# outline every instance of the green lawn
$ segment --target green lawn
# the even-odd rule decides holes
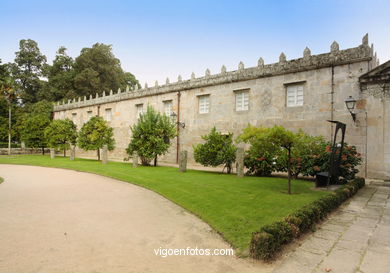
[[[247,252],[252,233],[262,226],[283,218],[295,210],[328,193],[321,191],[312,191],[313,183],[308,181],[296,180],[292,183],[293,195],[287,195],[287,180],[283,178],[253,177],[238,178],[234,175],[230,175],[210,172],[190,170],[185,173],[181,173],[174,167],[144,167],[132,168],[130,163],[109,162],[106,166],[95,160],[77,159],[71,162],[69,158],[57,157],[52,160],[49,156],[33,155],[25,155],[23,156],[0,156],[0,163],[9,164],[21,164],[54,167],[70,169],[94,173],[114,178],[132,183],[154,191],[174,202],[196,215],[208,223],[236,248],[237,252],[243,255]]]

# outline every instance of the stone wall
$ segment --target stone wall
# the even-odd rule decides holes
[[[173,111],[177,114],[180,106],[180,121],[185,123],[185,128],[180,128],[180,150],[188,150],[188,163],[194,163],[192,146],[202,141],[200,136],[207,133],[214,126],[221,131],[233,133],[236,138],[249,123],[256,126],[271,126],[278,124],[295,131],[301,129],[312,135],[323,135],[329,140],[333,133],[332,125],[326,121],[330,119],[338,120],[347,124],[346,142],[357,146],[360,153],[365,157],[368,137],[374,142],[377,135],[373,126],[372,136],[367,134],[365,115],[358,114],[356,123],[353,122],[349,113],[345,106],[345,100],[349,95],[358,98],[358,105],[363,111],[371,101],[360,92],[358,77],[377,66],[377,60],[373,53],[373,47],[368,47],[368,39],[366,35],[361,45],[355,48],[340,50],[338,44],[334,42],[329,53],[312,55],[307,47],[302,58],[287,61],[283,52],[278,63],[266,64],[260,58],[257,67],[245,68],[243,63],[239,64],[238,70],[229,72],[223,66],[220,73],[213,75],[207,69],[204,77],[196,78],[193,74],[189,80],[182,80],[181,75],[175,83],[166,82],[163,86],[146,87],[140,90],[128,90],[110,94],[74,100],[55,106],[55,118],[72,118],[72,113],[77,114],[75,122],[79,129],[87,119],[87,112],[92,111],[93,115],[105,116],[105,109],[111,109],[113,119],[108,123],[113,127],[116,141],[116,149],[108,154],[110,158],[121,160],[126,157],[125,149],[130,141],[131,133],[129,127],[137,121],[137,105],[143,104],[145,111],[147,105],[151,105],[160,112],[164,111],[164,101],[171,100],[173,104]],[[286,107],[286,88],[293,84],[302,84],[304,89],[304,106]],[[235,111],[235,92],[246,89],[249,93],[249,111]],[[371,161],[364,161],[361,171],[364,176],[366,169],[372,169],[371,176],[377,176],[383,162],[379,164],[380,159]],[[198,110],[198,97],[206,94],[210,96],[210,113],[200,114]],[[174,164],[177,155],[175,138],[168,154],[159,160]],[[96,157],[96,152],[86,152],[78,150],[75,154],[87,157]],[[375,115],[368,119],[368,123],[375,123]]]

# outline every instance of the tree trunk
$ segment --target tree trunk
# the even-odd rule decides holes
[[[9,125],[8,140],[8,155],[11,155],[11,105],[9,100]]]
[[[154,161],[154,167],[158,166],[157,165],[157,156],[155,156]]]
[[[41,146],[42,151],[42,155],[45,155],[45,150],[44,149],[46,148],[42,147]]]
[[[100,162],[100,149],[97,149],[98,162],[99,160]]]
[[[230,163],[226,164],[227,170],[227,174],[230,174],[232,169],[232,165],[233,164]]]
[[[290,165],[291,157],[291,148],[289,148],[288,151],[288,194],[291,194],[291,163]]]
[[[66,157],[66,149],[64,147],[64,157]]]

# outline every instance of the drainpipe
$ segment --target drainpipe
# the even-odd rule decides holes
[[[98,105],[97,108],[97,115],[99,118],[100,114],[100,105]]]
[[[334,67],[332,64],[331,69],[331,107],[330,120],[333,120],[334,118]],[[331,140],[333,140],[333,123],[331,123],[331,128],[330,126],[331,132]]]
[[[176,162],[178,165],[179,160],[180,142],[180,101],[181,95],[180,90],[177,94],[177,139],[176,156]]]

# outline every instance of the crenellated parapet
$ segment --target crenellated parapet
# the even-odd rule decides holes
[[[285,54],[281,52],[278,63],[265,64],[263,59],[259,58],[257,67],[253,67],[245,68],[244,63],[240,62],[236,71],[226,71],[226,66],[222,66],[220,73],[213,75],[209,69],[205,70],[205,76],[196,78],[194,72],[189,80],[183,80],[181,75],[178,76],[177,82],[170,82],[168,78],[164,84],[160,86],[156,80],[154,87],[148,87],[146,82],[144,88],[140,89],[136,86],[132,91],[129,87],[124,91],[119,89],[115,94],[111,89],[108,96],[104,91],[100,98],[98,94],[93,98],[92,96],[70,100],[66,103],[62,103],[58,102],[54,107],[54,111],[59,111],[102,104],[107,103],[160,94],[189,90],[191,89],[249,80],[310,70],[363,61],[369,61],[373,59],[377,62],[376,55],[373,50],[373,46],[370,47],[368,43],[368,35],[365,35],[362,40],[362,44],[358,47],[342,50],[340,50],[337,42],[333,42],[328,53],[313,55],[308,47],[304,49],[302,58],[288,60]]]

